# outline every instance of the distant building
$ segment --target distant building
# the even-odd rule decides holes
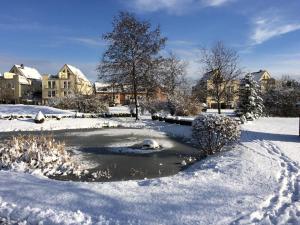
[[[94,86],[96,95],[107,99],[111,106],[112,105],[128,105],[132,103],[134,103],[134,96],[132,90],[130,89],[130,85],[123,85],[113,84],[109,83],[95,82]],[[141,88],[138,90],[137,97],[139,101],[141,101],[145,100],[150,96],[160,101],[166,101],[166,96],[158,87],[154,92],[148,93],[145,88]]]
[[[0,78],[0,102],[5,103],[18,103],[33,104],[37,104],[41,103],[41,95],[42,89],[41,76],[39,72],[34,68],[29,67],[22,65],[14,65],[9,72],[5,72]]]
[[[59,71],[57,75],[43,75],[42,80],[42,100],[43,104],[48,104],[50,99],[59,98],[74,94],[77,95],[91,95],[93,92],[93,88],[91,83],[83,73],[81,70],[71,65],[65,64]]]
[[[215,98],[211,93],[214,88],[215,88],[213,84],[213,78],[216,74],[215,71],[206,72],[203,76],[193,88],[193,94],[198,96],[200,101],[201,101],[206,104],[208,108],[217,108],[218,106],[217,100]],[[240,80],[236,79],[231,81],[225,86],[225,81],[222,85],[221,83],[220,89],[225,92],[220,102],[221,104],[221,108],[234,108],[237,106],[238,102],[238,95]]]
[[[251,74],[254,80],[260,85],[262,93],[264,93],[268,91],[268,90],[276,85],[276,81],[275,79],[271,77],[270,73],[266,70],[260,70],[256,72],[252,72]]]

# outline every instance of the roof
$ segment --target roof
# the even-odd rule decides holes
[[[76,75],[80,78],[86,81],[90,82],[80,69],[77,68],[71,65],[67,64],[65,65],[70,69],[72,73]]]
[[[258,82],[261,81],[262,77],[265,72],[268,72],[265,70],[259,70],[261,71],[251,73],[252,78],[256,81]]]
[[[26,85],[30,85],[29,79],[28,81],[24,76],[19,76],[19,83],[22,84]]]
[[[94,84],[95,88],[95,92],[100,93],[112,93],[113,91],[118,92],[119,90],[118,86],[117,88],[116,86],[114,90],[113,87],[111,83],[105,83],[99,82],[95,82]]]
[[[214,70],[207,72],[202,76],[201,81],[207,81],[211,79],[215,73],[215,70]]]
[[[34,79],[41,80],[42,78],[41,74],[34,68],[25,66],[18,65],[14,65],[14,67],[16,67],[24,77],[30,79]]]
[[[108,83],[96,82],[94,84],[96,89],[99,88],[109,87],[113,84]]]

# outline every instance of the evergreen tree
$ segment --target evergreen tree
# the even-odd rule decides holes
[[[239,105],[238,109],[243,119],[252,120],[262,116],[264,108],[263,101],[263,100],[260,95],[261,95],[260,87],[258,83],[252,78],[251,74],[247,74],[241,81],[240,90],[240,94]]]

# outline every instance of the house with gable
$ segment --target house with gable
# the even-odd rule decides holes
[[[262,93],[264,93],[268,91],[268,90],[276,85],[276,81],[275,79],[271,77],[270,73],[266,70],[259,70],[259,71],[251,73],[252,78],[260,85]]]
[[[213,83],[214,76],[216,76],[216,71],[209,71],[211,72],[206,72],[198,82],[193,88],[193,94],[197,96],[201,102],[205,103],[208,108],[212,108],[217,109],[218,105],[217,101],[214,95],[212,94],[215,87]],[[231,108],[231,109],[236,107],[239,99],[238,94],[240,82],[239,79],[233,79],[233,80],[226,82],[220,82],[220,92],[223,92],[222,97],[220,100],[221,108],[225,109],[226,108]]]
[[[14,104],[18,103],[33,104],[40,104],[42,95],[42,77],[37,69],[30,67],[22,65],[13,65],[9,72],[5,72],[0,78],[0,102],[5,103],[10,103]]]
[[[47,74],[43,75],[42,80],[42,104],[48,104],[49,100],[56,98],[60,98],[65,97],[71,95],[91,95],[93,92],[93,87],[91,83],[82,71],[74,66],[67,64],[65,64],[58,72],[56,75],[51,75]]]

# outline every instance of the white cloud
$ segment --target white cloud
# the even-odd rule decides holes
[[[234,0],[131,0],[129,4],[139,11],[146,12],[152,12],[164,10],[172,14],[180,14],[188,12],[192,10],[199,9],[206,7],[217,7],[225,4],[226,3],[233,1]]]
[[[70,38],[66,38],[69,40],[80,44],[91,46],[103,46],[107,45],[99,38],[99,39],[83,37],[74,37]]]
[[[223,5],[231,1],[232,0],[203,0],[202,2],[206,5],[208,6],[215,7]]]
[[[252,43],[253,45],[257,45],[269,40],[270,39],[292,32],[300,29],[300,22],[287,21],[286,19],[278,17],[279,16],[276,16],[272,17],[259,17],[255,19],[253,23],[254,25],[254,30],[252,33],[251,37]]]

